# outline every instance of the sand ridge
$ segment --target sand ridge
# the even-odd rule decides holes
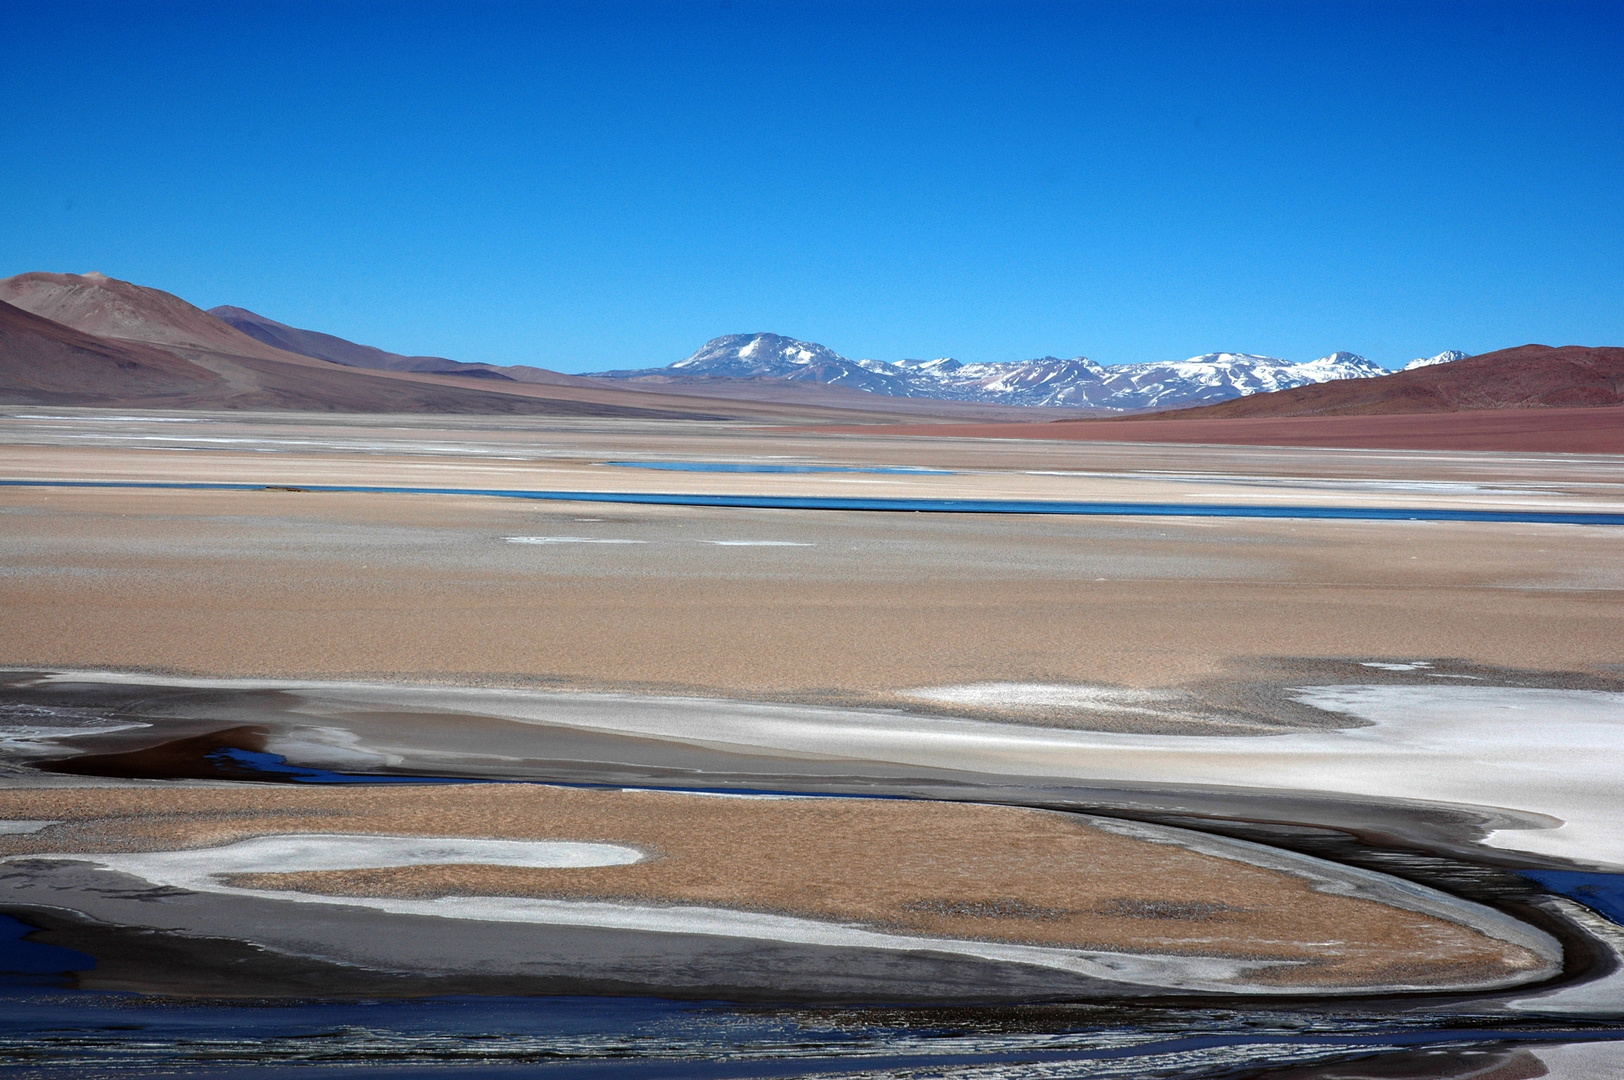
[[[1053,947],[1291,962],[1260,977],[1266,984],[1347,986],[1453,982],[1528,974],[1545,963],[1535,952],[1455,922],[1359,897],[1326,893],[1292,874],[1095,828],[1071,815],[1009,807],[900,800],[707,798],[653,791],[602,791],[496,784],[357,789],[219,788],[0,791],[0,814],[64,822],[40,833],[0,837],[0,850],[13,857],[64,852],[203,849],[253,836],[326,833],[553,839],[634,847],[650,856],[630,865],[549,869],[464,864],[233,875],[229,883],[242,888],[364,897],[510,896],[653,905],[696,905],[867,926],[888,932]]]

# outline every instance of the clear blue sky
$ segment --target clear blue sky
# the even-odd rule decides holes
[[[1450,4],[795,4],[710,0],[689,4],[297,5],[0,3],[0,272],[93,270],[400,351],[575,371],[671,363],[718,334],[769,329],[878,359],[951,355],[973,362],[1084,354],[1106,363],[1170,359],[1223,348],[1305,359],[1346,348],[1390,365],[1447,348],[1481,351],[1522,343],[1624,343],[1624,4]]]

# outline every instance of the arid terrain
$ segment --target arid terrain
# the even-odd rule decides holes
[[[3,8],[0,266],[0,1080],[89,1080],[1624,1080],[1624,97],[1624,3],[1130,3],[478,2],[461,4],[13,4]]]
[[[1624,478],[1609,454],[1179,444],[1076,440],[1071,424],[1024,424],[1021,439],[978,430],[606,417],[359,416],[21,407],[0,416],[0,651],[6,731],[0,811],[7,904],[48,942],[99,957],[82,988],[188,994],[621,993],[834,1003],[1112,1001],[1180,994],[1302,1000],[1447,991],[1499,1016],[1610,1015],[1615,939],[1577,893],[1537,893],[1525,873],[1611,875],[1624,861],[1613,827],[1624,636]]]
[[[1449,658],[1514,668],[1614,673],[1624,622],[1614,598],[1624,582],[1617,529],[1485,522],[911,514],[543,502],[495,497],[281,490],[299,485],[356,483],[482,490],[737,493],[843,496],[1604,511],[1624,510],[1624,485],[1611,457],[1398,453],[1051,443],[610,425],[402,429],[227,419],[174,423],[88,418],[4,421],[8,478],[247,483],[262,490],[1,488],[7,512],[4,651],[13,664],[131,667],[226,675],[508,679],[562,686],[881,701],[916,687],[993,680],[1172,686],[1280,658]],[[635,467],[666,460],[867,469],[931,467],[938,474],[694,472]]]

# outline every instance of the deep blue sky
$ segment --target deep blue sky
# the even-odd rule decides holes
[[[101,270],[211,306],[222,302],[398,351],[578,370],[671,363],[717,334],[770,329],[877,359],[952,355],[971,362],[1081,353],[1106,363],[1177,358],[1221,348],[1305,359],[1346,348],[1390,365],[1447,348],[1481,351],[1527,342],[1624,345],[1624,4],[1049,4],[926,5],[729,3],[433,6],[50,4],[0,0],[0,272]]]

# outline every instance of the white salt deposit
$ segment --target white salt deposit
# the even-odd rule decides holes
[[[69,726],[50,723],[0,723],[0,755],[39,756],[61,755],[63,747],[57,744],[60,740],[148,727],[145,723],[134,722],[90,721]]]
[[[1593,941],[1608,951],[1615,966],[1612,971],[1600,977],[1502,1001],[1501,1006],[1522,1013],[1541,1013],[1568,1016],[1597,1015],[1616,1018],[1619,1012],[1619,1002],[1624,996],[1624,929],[1602,916],[1576,903],[1560,897],[1545,897],[1540,905],[1556,911],[1567,921],[1584,929]]]
[[[613,844],[546,840],[504,840],[456,837],[385,836],[362,834],[294,834],[256,837],[216,847],[163,852],[126,853],[73,856],[161,885],[203,892],[226,889],[221,876],[250,873],[279,873],[433,865],[468,864],[547,868],[590,867],[624,865],[640,861],[644,855],[635,848]]]
[[[1571,1043],[1552,1046],[1542,1045],[1532,1047],[1531,1051],[1545,1067],[1547,1080],[1617,1080],[1624,1075],[1624,1041],[1609,1040],[1584,1043]]]
[[[771,540],[707,540],[702,542],[717,546],[736,547],[806,547],[817,546],[813,543]]]
[[[508,543],[535,545],[562,544],[643,544],[648,542],[636,539],[580,537],[574,536],[511,536],[502,538]]]
[[[366,770],[402,765],[405,760],[401,755],[376,751],[363,745],[359,736],[347,729],[330,726],[300,728],[269,737],[263,747],[266,752],[279,755],[305,766],[341,770]]]
[[[236,873],[355,869],[411,865],[472,864],[550,867],[624,865],[643,857],[636,849],[600,843],[307,834],[256,838],[214,848],[127,854],[35,854],[24,857],[81,861],[163,886],[197,892],[369,909],[388,913],[468,920],[745,938],[815,946],[934,952],[1059,970],[1107,981],[1191,991],[1299,994],[1313,986],[1278,987],[1251,983],[1251,973],[1296,966],[1298,962],[1128,953],[1046,947],[887,933],[856,925],[701,906],[652,906],[512,897],[454,896],[428,900],[328,895],[236,887],[222,879]],[[1488,985],[1515,985],[1532,977],[1527,973]],[[1392,989],[1429,989],[1435,987],[1395,985]],[[1340,993],[1347,988],[1328,986],[1322,992]]]
[[[132,674],[60,672],[43,679],[294,690],[334,704],[389,705],[487,716],[522,723],[560,725],[705,744],[955,769],[984,774],[1336,793],[1474,805],[1509,822],[1488,841],[1503,848],[1564,857],[1624,872],[1624,767],[1624,693],[1457,684],[1318,686],[1294,691],[1303,705],[1368,721],[1366,727],[1253,736],[1161,735],[1082,731],[869,710],[692,698],[272,680],[167,679]]]
[[[61,823],[57,821],[33,820],[0,820],[0,835],[7,835],[28,834],[38,832],[49,826]]]
[[[936,703],[983,708],[1071,708],[1098,711],[1148,713],[1165,713],[1165,709],[1148,708],[1150,704],[1177,701],[1181,695],[1163,691],[1069,684],[993,682],[921,688],[905,691],[903,696]]]

